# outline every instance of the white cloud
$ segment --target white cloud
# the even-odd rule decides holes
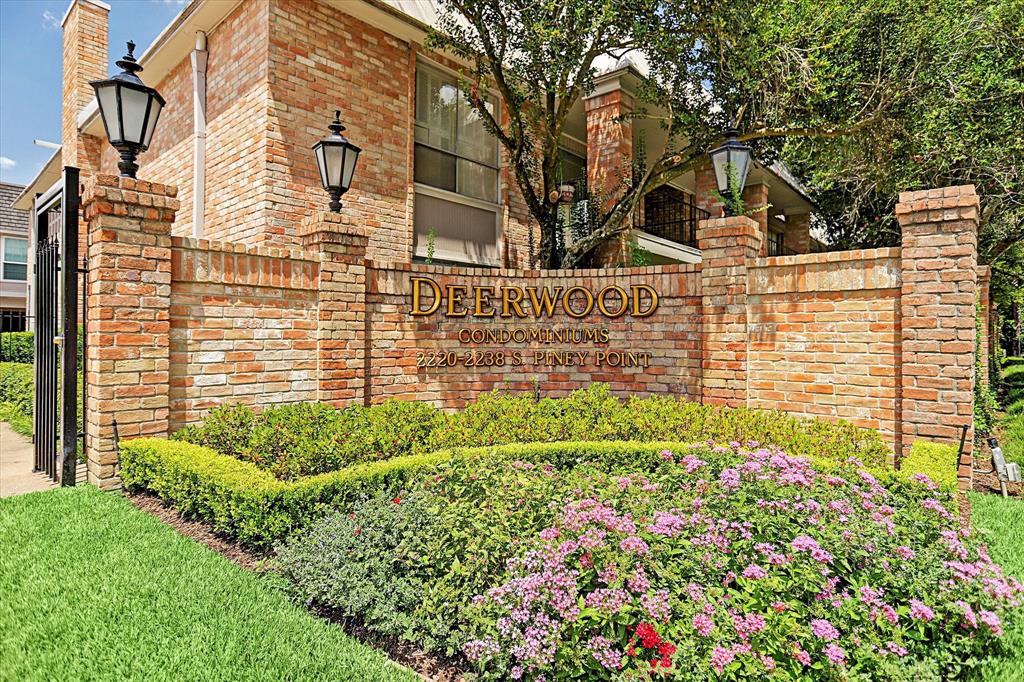
[[[45,10],[42,15],[43,23],[44,27],[55,29],[60,29],[60,19],[49,10]]]
[[[0,168],[5,169],[12,168],[17,165],[16,161],[8,157],[4,156],[0,156]]]

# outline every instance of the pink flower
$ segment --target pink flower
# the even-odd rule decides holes
[[[810,664],[811,660],[810,654],[801,647],[799,643],[794,643],[792,657],[797,661],[806,666]]]
[[[765,578],[768,576],[768,572],[761,567],[755,564],[751,564],[745,568],[742,575],[746,578],[752,580],[757,580]]]
[[[729,490],[734,490],[740,487],[740,473],[737,469],[731,468],[723,469],[719,476],[719,480],[724,487]]]
[[[985,610],[979,610],[979,619],[997,636],[1002,636],[1003,631],[1000,618],[996,613]]]
[[[644,540],[637,536],[629,536],[620,542],[619,548],[625,552],[629,552],[640,555],[645,555],[649,553],[649,547]]]
[[[611,640],[602,636],[594,636],[589,640],[588,647],[593,657],[605,668],[611,670],[617,670],[621,668],[622,664],[622,653],[612,646]]]
[[[827,620],[823,619],[816,619],[811,622],[810,628],[813,634],[820,639],[827,641],[834,641],[838,639],[840,635],[839,631]]]
[[[835,665],[841,665],[845,663],[846,657],[845,651],[840,647],[835,644],[830,644],[825,647],[824,652],[825,656]]]
[[[734,652],[730,649],[717,646],[713,650],[711,656],[710,663],[713,669],[720,675],[721,675],[725,667],[731,663],[735,657]]]
[[[896,554],[905,560],[912,560],[915,556],[915,552],[911,548],[904,546],[898,546],[895,550]]]
[[[928,606],[919,600],[915,599],[911,599],[910,604],[910,614],[911,618],[927,622],[932,620],[935,616],[934,611]]]
[[[696,631],[703,637],[708,637],[714,629],[714,622],[708,615],[701,613],[694,615],[692,623]]]

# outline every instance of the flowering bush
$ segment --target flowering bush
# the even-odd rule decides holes
[[[631,473],[590,470],[574,475],[554,519],[507,562],[507,574],[474,598],[468,614],[475,631],[462,650],[486,677],[505,679],[602,679],[616,677],[691,679],[819,679],[938,680],[962,676],[999,648],[1003,628],[1023,599],[1021,585],[1002,571],[956,522],[952,497],[922,475],[912,482],[892,477],[881,480],[854,462],[823,472],[776,449],[732,444],[728,447],[697,446],[685,452],[666,452],[656,469]]]

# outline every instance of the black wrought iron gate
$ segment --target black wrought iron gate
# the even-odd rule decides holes
[[[79,276],[86,269],[79,265],[78,243],[79,229],[79,168],[64,167],[61,181],[35,199],[34,216],[36,235],[33,286],[35,313],[35,382],[34,431],[35,469],[66,485],[75,485],[78,456],[78,410]]]

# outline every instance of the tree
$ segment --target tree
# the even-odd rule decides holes
[[[734,124],[763,160],[776,157],[790,137],[827,138],[866,133],[883,122],[887,112],[913,93],[927,44],[912,26],[928,13],[924,0],[738,0],[725,3],[702,0],[439,0],[440,25],[430,36],[430,45],[453,53],[471,65],[463,74],[470,104],[502,146],[518,187],[541,230],[540,265],[546,267],[580,267],[600,244],[621,234],[644,195],[704,162],[708,151],[722,142],[722,131]],[[619,58],[633,53],[649,65],[649,76],[638,94],[642,106],[635,116],[656,116],[668,133],[664,149],[648,150],[649,163],[632,177],[625,177],[612,206],[600,215],[590,234],[574,242],[561,257],[557,248],[557,209],[550,197],[558,184],[560,137],[573,104],[592,89],[598,58]],[[504,116],[498,120],[487,107],[487,93],[502,99]]]
[[[848,139],[790,139],[782,155],[793,170],[808,180],[821,222],[835,247],[850,248],[898,245],[900,233],[893,212],[899,191],[963,184],[975,184],[982,204],[978,260],[993,267],[992,297],[1007,315],[1014,302],[1019,306],[1024,293],[1024,134],[1020,129],[1024,110],[1024,4],[1018,0],[935,0],[919,30],[924,52],[929,55],[917,74],[914,96],[903,98],[888,111],[884,121],[867,134]]]

